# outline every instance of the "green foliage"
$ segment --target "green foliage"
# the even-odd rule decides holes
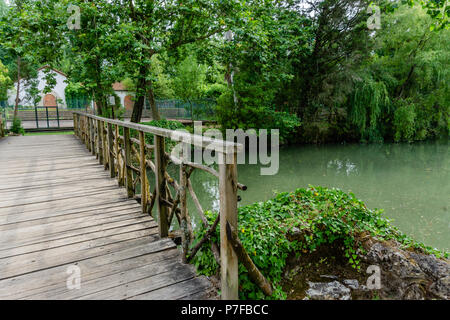
[[[200,98],[203,92],[203,89],[206,76],[206,67],[198,63],[196,57],[191,55],[187,57],[178,65],[176,78],[174,80],[174,89],[176,96],[189,103],[189,108],[190,114],[192,119],[194,119],[194,111],[192,103],[192,100]]]
[[[11,126],[10,131],[16,134],[24,135],[25,133],[25,132],[21,124],[21,120],[18,118],[14,118]]]
[[[411,104],[406,101],[399,101],[400,106],[397,107],[394,114],[394,123],[395,133],[394,137],[395,141],[410,141],[414,138],[416,113],[415,112],[415,105]]]
[[[65,96],[66,104],[68,108],[85,108],[91,103],[92,97],[89,93],[87,89],[80,83],[69,82],[65,89]]]
[[[0,60],[0,101],[8,99],[7,98],[7,92],[9,88],[12,84],[12,82],[8,75],[8,69],[4,66],[2,62]]]
[[[154,80],[153,84],[155,97],[158,99],[171,99],[175,97],[173,81],[168,74],[164,71],[164,61],[160,57],[160,55],[155,55],[151,57],[152,65],[152,75],[155,80]]]
[[[371,210],[352,193],[348,194],[338,189],[331,189],[311,186],[307,189],[302,188],[290,193],[280,193],[274,198],[265,202],[261,202],[238,208],[239,239],[257,267],[274,286],[274,295],[270,297],[265,297],[258,287],[252,283],[243,265],[239,264],[240,299],[256,299],[269,298],[282,299],[286,297],[280,285],[288,255],[294,252],[299,255],[306,254],[313,252],[322,245],[329,245],[336,242],[344,245],[344,253],[349,265],[356,269],[360,269],[360,254],[364,251],[361,241],[361,236],[369,234],[380,240],[396,239],[405,247],[422,249],[438,256],[448,256],[448,253],[438,251],[415,241],[403,234],[382,215],[382,210]],[[208,275],[214,274],[218,268],[212,255],[209,245],[205,244],[194,260],[199,272]],[[294,229],[298,229],[302,234],[301,238],[289,242],[287,235]],[[204,228],[196,233],[197,242],[201,239],[205,232]],[[211,224],[215,219],[216,214],[208,212],[207,217]],[[218,243],[219,227],[212,239]]]
[[[217,101],[216,114],[217,121],[223,129],[235,129],[240,128],[244,130],[251,129],[279,129],[280,144],[284,144],[294,139],[294,136],[301,123],[296,115],[285,112],[278,112],[269,107],[257,106],[239,101],[237,105],[235,106],[232,90],[229,90],[221,95]]]
[[[433,22],[427,13],[419,7],[400,6],[394,13],[382,16],[383,28],[375,34],[373,48],[374,52],[359,69],[352,93],[348,100],[348,122],[355,126],[355,131],[359,133],[362,141],[382,141],[386,139],[397,141],[411,141],[428,139],[448,135],[448,118],[450,102],[449,86],[450,78],[449,64],[450,58],[450,30],[429,31],[429,27]]]
[[[383,116],[389,112],[391,103],[386,86],[383,82],[376,82],[371,79],[367,79],[362,81],[358,81],[355,85],[354,91],[350,99],[349,108],[349,119],[352,124],[356,125],[361,136],[361,140],[367,140],[371,142],[375,141],[380,138],[379,129],[383,119]]]
[[[147,122],[141,122],[140,124],[168,129],[170,130],[185,129],[185,126],[181,123],[182,122],[163,119],[159,120],[154,120]],[[165,141],[166,151],[170,152],[170,150],[178,143],[176,142],[166,138]],[[153,144],[153,135],[151,134],[147,134],[146,133],[145,138],[146,143],[151,144]],[[132,137],[138,138],[138,134],[135,130],[131,129],[130,133]]]

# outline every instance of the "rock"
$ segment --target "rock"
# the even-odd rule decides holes
[[[344,285],[346,285],[348,288],[356,290],[359,289],[359,284],[358,280],[354,279],[347,279],[343,281]]]
[[[424,291],[420,285],[416,283],[413,283],[406,288],[402,297],[403,300],[424,300]]]
[[[420,268],[414,260],[409,259],[405,256],[405,252],[403,252],[397,248],[385,245],[381,243],[375,243],[370,249],[365,258],[368,263],[380,266],[385,271],[392,272],[397,276],[401,278],[414,278],[416,279],[421,278],[425,279],[425,274]]]
[[[450,268],[449,264],[443,261],[438,259],[433,255],[418,254],[413,252],[408,255],[416,261],[421,270],[431,277],[435,280],[437,280],[450,275]]]
[[[346,287],[338,281],[334,281],[332,282],[308,282],[310,287],[305,294],[312,300],[351,300],[350,289]]]
[[[438,297],[442,299],[449,300],[450,298],[450,275],[440,279],[433,283],[430,287],[430,291]]]
[[[446,259],[438,259],[433,255],[414,252],[401,249],[400,244],[393,241],[380,243],[381,242],[372,243],[369,248],[366,255],[361,258],[370,264],[379,266],[381,271],[381,297],[386,297],[390,299],[415,299],[413,300],[435,298],[450,299],[450,262]]]
[[[333,275],[320,275],[321,278],[325,278],[334,280],[338,280],[338,277]]]

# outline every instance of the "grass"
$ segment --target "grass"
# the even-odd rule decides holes
[[[74,131],[45,131],[43,132],[27,132],[26,131],[25,136],[29,136],[46,135],[69,135],[74,134]]]

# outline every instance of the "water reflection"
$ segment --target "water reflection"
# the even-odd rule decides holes
[[[450,246],[450,196],[450,162],[448,141],[440,142],[411,144],[303,146],[289,147],[280,149],[280,168],[278,174],[273,176],[261,176],[259,165],[238,165],[238,180],[248,186],[248,191],[238,191],[243,200],[238,205],[244,205],[271,198],[275,192],[290,191],[300,187],[305,187],[309,184],[340,188],[345,191],[354,193],[372,208],[381,208],[385,210],[385,215],[395,220],[394,224],[402,230],[417,239],[435,247],[448,250]],[[215,210],[219,209],[218,179],[208,173],[195,170],[191,177],[193,187],[204,209]],[[195,216],[196,209],[188,195],[188,204],[190,212],[194,213],[194,224],[200,223],[199,218]]]

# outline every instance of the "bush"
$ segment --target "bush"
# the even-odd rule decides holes
[[[182,122],[163,119],[159,120],[154,120],[147,122],[141,122],[140,124],[168,129],[173,130],[182,129],[186,129],[184,125],[181,123]],[[178,142],[173,141],[167,138],[165,139],[166,143],[166,151],[170,151]],[[146,134],[145,137],[146,143],[151,144],[153,144],[153,135],[151,134]],[[130,133],[132,137],[138,138],[138,132],[132,129]]]
[[[217,120],[222,129],[235,129],[239,128],[244,130],[251,129],[279,129],[280,144],[284,144],[293,140],[297,129],[301,124],[297,116],[286,112],[278,112],[269,107],[259,106],[255,106],[248,104],[240,103],[235,107],[234,98],[232,92],[229,90],[222,94],[217,101],[216,112]]]
[[[308,254],[317,250],[320,246],[335,243],[342,243],[344,247],[344,255],[350,266],[357,270],[360,269],[360,253],[364,253],[361,241],[361,234],[368,234],[380,240],[396,239],[405,247],[420,248],[435,255],[448,257],[448,253],[443,253],[412,240],[390,224],[390,221],[382,216],[382,210],[371,210],[352,193],[348,194],[338,189],[332,189],[311,186],[307,188],[298,189],[290,193],[280,193],[273,199],[238,208],[238,215],[239,237],[243,245],[257,267],[274,287],[274,293],[272,297],[266,297],[250,279],[244,266],[239,263],[239,293],[241,299],[253,299],[270,298],[281,299],[287,296],[280,288],[287,257],[293,252],[297,255]],[[216,273],[219,267],[216,263],[209,246],[206,242],[193,260],[199,273],[210,275]],[[302,236],[295,240],[289,241],[287,235],[295,228],[301,231]],[[212,224],[218,214],[211,212],[206,212],[208,220]],[[203,227],[196,234],[196,241],[200,240],[206,232]],[[212,238],[214,242],[219,243],[219,226]]]
[[[18,118],[14,118],[12,125],[10,129],[10,131],[16,134],[19,134],[23,135],[26,133],[21,125],[21,120]]]

